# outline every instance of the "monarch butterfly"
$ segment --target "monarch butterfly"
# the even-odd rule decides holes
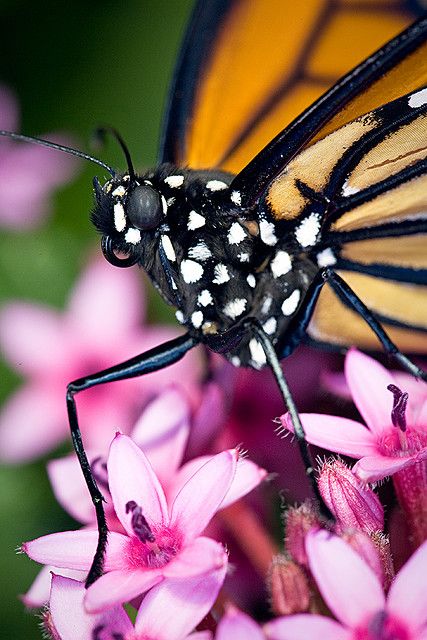
[[[92,583],[102,571],[107,532],[101,497],[82,445],[74,397],[77,392],[102,383],[142,375],[174,363],[199,342],[224,355],[236,366],[271,367],[292,417],[307,470],[313,471],[302,428],[279,364],[303,340],[375,348],[378,341],[416,376],[425,376],[401,351],[425,352],[427,297],[426,218],[427,124],[427,17],[422,18],[398,34],[413,19],[408,3],[400,1],[308,1],[297,6],[277,0],[198,1],[181,51],[166,116],[159,168],[137,176],[126,146],[113,130],[127,158],[127,171],[121,175],[94,157],[49,142],[35,141],[92,160],[108,170],[112,176],[103,186],[94,178],[96,204],[91,218],[102,237],[102,249],[107,260],[118,267],[143,266],[166,301],[177,308],[177,319],[188,329],[186,334],[117,366],[70,383],[66,395],[73,442],[97,512],[99,544],[86,584]],[[19,140],[27,137],[1,132]],[[347,71],[369,53],[369,58]],[[336,47],[337,55],[331,58],[331,47]],[[342,43],[357,42],[357,49]],[[348,73],[334,84],[340,73]]]

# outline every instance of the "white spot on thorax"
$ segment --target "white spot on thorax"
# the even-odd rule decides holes
[[[243,298],[235,298],[226,304],[223,309],[223,313],[230,318],[234,320],[238,317],[245,311],[247,304],[247,300]]]
[[[188,230],[192,231],[205,225],[206,220],[205,219],[202,215],[193,210],[191,212],[190,210],[187,226]]]
[[[233,190],[235,191],[232,191],[230,198],[232,202],[238,206],[242,205],[241,204],[241,195],[239,191]]]
[[[204,270],[202,266],[198,263],[192,260],[183,260],[180,267],[183,277],[185,282],[189,284],[197,282],[202,277]]]
[[[170,239],[168,235],[162,235],[161,238],[162,245],[165,252],[166,256],[169,260],[173,262],[176,261],[176,256],[174,248]]]
[[[238,222],[234,222],[231,226],[228,233],[228,242],[232,245],[236,245],[240,243],[247,237],[243,228]]]
[[[175,313],[175,316],[179,323],[183,324],[185,320],[184,321],[184,316],[181,310],[177,310]]]
[[[271,335],[275,333],[277,328],[277,321],[275,317],[271,317],[263,324],[263,328],[266,334]]]
[[[167,184],[172,188],[179,188],[184,182],[184,176],[182,175],[173,175],[165,178],[164,181]]]
[[[331,248],[327,248],[317,254],[317,263],[319,267],[326,267],[330,266],[335,265],[337,261],[335,256]]]
[[[119,185],[112,193],[113,196],[117,197],[121,197],[125,195],[126,191],[126,189],[122,186],[124,185]]]
[[[423,89],[411,95],[408,101],[408,103],[409,107],[413,108],[417,108],[422,106],[427,103],[427,88],[423,88]]]
[[[261,313],[264,315],[268,314],[270,310],[272,302],[272,298],[271,296],[267,296],[263,302],[261,309]]]
[[[290,296],[283,301],[281,308],[283,315],[288,316],[292,315],[296,310],[298,306],[300,300],[301,294],[299,290],[295,289]]]
[[[224,182],[219,180],[213,179],[215,180],[209,180],[206,184],[206,188],[211,191],[218,191],[223,190],[228,188],[228,185]]]
[[[113,208],[114,214],[114,224],[117,231],[121,232],[125,229],[126,225],[126,217],[123,205],[120,203],[115,203]]]
[[[139,229],[133,228],[129,228],[125,235],[125,241],[128,243],[133,244],[135,245],[139,243],[141,239],[141,234]]]
[[[236,367],[240,367],[241,363],[240,358],[236,356],[232,356],[230,360],[231,364]]]
[[[347,197],[354,194],[358,193],[360,190],[359,188],[350,186],[347,180],[346,180],[343,185],[341,193],[344,197]]]
[[[316,213],[312,213],[306,218],[302,221],[295,231],[295,236],[299,244],[304,247],[312,246],[316,244],[318,234],[320,230],[320,216]]]
[[[161,196],[161,199],[163,214],[166,214],[168,209],[168,206],[165,198],[162,194]]]
[[[198,302],[200,305],[205,307],[213,303],[213,299],[211,293],[206,289],[204,289],[198,296]]]
[[[212,253],[206,244],[201,240],[198,244],[190,248],[187,255],[191,258],[196,259],[203,261],[211,257]]]
[[[253,274],[249,274],[246,279],[250,287],[255,288],[256,284],[256,279],[254,275]]]
[[[191,321],[194,327],[196,328],[200,328],[202,324],[203,320],[203,313],[200,311],[196,311],[192,313],[191,317]]]
[[[249,254],[244,252],[245,253],[242,253],[238,254],[239,261],[242,262],[249,262]]]
[[[175,197],[171,197],[167,199],[167,203],[168,207],[169,207],[175,203],[176,199]]]
[[[254,338],[249,341],[249,347],[252,363],[253,361],[254,366],[261,368],[262,366],[266,364],[266,357],[262,346],[260,342]]]
[[[230,280],[230,276],[226,265],[220,263],[215,266],[214,271],[214,277],[212,281],[213,283],[218,284],[222,284],[229,281]]]
[[[261,239],[263,243],[269,246],[274,246],[277,242],[277,238],[275,234],[275,228],[274,224],[265,220],[261,220],[259,224],[260,233]]]
[[[274,277],[277,278],[291,271],[292,267],[291,256],[285,251],[280,250],[276,254],[270,264],[270,267]]]

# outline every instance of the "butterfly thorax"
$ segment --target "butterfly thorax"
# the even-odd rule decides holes
[[[249,212],[242,206],[240,194],[230,186],[233,176],[222,172],[180,170],[168,164],[133,179],[126,174],[112,179],[95,191],[97,205],[92,214],[93,223],[101,233],[111,239],[115,251],[135,256],[165,300],[176,308],[176,318],[202,341],[207,342],[215,335],[223,334],[248,318],[256,318],[274,343],[279,341],[299,307],[311,281],[311,275],[316,269],[305,253],[298,253],[292,234],[278,227],[267,211]],[[237,346],[233,346],[226,355],[236,366],[247,365],[260,368],[266,361],[260,344],[249,335],[245,335]]]

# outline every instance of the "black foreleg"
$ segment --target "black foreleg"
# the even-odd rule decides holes
[[[67,386],[66,401],[72,440],[91,498],[95,507],[99,535],[96,553],[86,581],[86,587],[90,586],[103,572],[103,565],[107,541],[108,531],[103,505],[104,499],[93,476],[90,465],[83,444],[78,420],[76,404],[74,397],[76,393],[100,384],[136,377],[159,370],[176,362],[182,358],[186,352],[196,345],[197,341],[188,334],[186,334],[115,366],[74,381]]]

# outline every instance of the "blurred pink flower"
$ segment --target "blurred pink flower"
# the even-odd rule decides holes
[[[253,620],[249,616],[233,606],[228,606],[225,614],[219,622],[215,636],[215,640],[265,640],[265,636],[261,627]]]
[[[324,640],[383,640],[392,638],[396,640],[425,640],[427,631],[427,582],[425,569],[427,565],[427,543],[421,546],[399,572],[393,581],[387,596],[385,596],[382,586],[376,575],[353,549],[341,539],[322,529],[308,533],[306,544],[311,572],[326,604],[338,621],[319,615],[302,614],[278,618],[268,623],[264,628],[268,640]]]
[[[32,228],[41,222],[50,212],[50,198],[52,190],[69,181],[77,171],[78,162],[76,158],[61,152],[26,143],[17,143],[9,139],[1,137],[0,142],[0,182],[2,186],[0,204],[0,225],[17,230]],[[17,132],[19,124],[19,110],[16,98],[10,89],[1,84],[0,89],[0,129]],[[73,142],[64,135],[52,134],[48,133],[39,137],[72,146]]]
[[[329,450],[359,459],[352,471],[364,482],[374,482],[419,462],[427,459],[427,385],[408,376],[406,388],[410,394],[405,416],[405,406],[402,413],[405,424],[404,428],[396,422],[394,401],[388,387],[396,384],[393,374],[373,359],[352,348],[347,355],[345,363],[345,374],[353,399],[367,426],[355,421],[335,416],[316,414],[300,414],[308,441]],[[286,413],[281,419],[283,426],[291,431],[291,423]],[[412,402],[412,390],[416,391]]]
[[[84,271],[71,293],[67,308],[63,313],[35,303],[14,302],[5,306],[0,314],[0,344],[5,358],[15,370],[22,374],[27,380],[6,402],[0,414],[0,456],[4,461],[17,462],[34,458],[54,448],[69,435],[65,401],[65,389],[68,382],[120,362],[172,338],[176,331],[166,326],[140,326],[144,316],[144,305],[142,285],[135,270],[114,269],[103,260],[95,260]],[[102,451],[106,450],[116,430],[129,431],[142,406],[153,394],[177,377],[184,388],[194,390],[194,382],[198,376],[197,355],[193,352],[172,367],[134,380],[117,382],[85,391],[77,396],[77,403],[84,442],[87,447]]]
[[[167,589],[164,585],[155,586],[147,595],[139,608],[134,627],[127,614],[121,606],[117,606],[100,613],[88,613],[84,607],[85,588],[82,583],[57,575],[53,576],[49,608],[44,615],[44,626],[51,635],[59,640],[88,640],[92,638],[115,638],[125,640],[211,640],[211,632],[191,632],[210,610],[213,605],[224,580],[226,569],[226,564],[206,575],[193,577],[182,580],[177,579],[168,581]]]
[[[108,477],[114,507],[125,533],[109,532],[104,574],[86,591],[85,606],[92,612],[101,611],[113,605],[131,600],[160,583],[167,585],[168,579],[185,578],[209,573],[223,566],[227,557],[221,544],[200,535],[220,506],[231,485],[236,470],[237,454],[235,450],[224,451],[210,459],[185,483],[172,503],[168,505],[163,489],[147,458],[132,440],[126,436],[117,434],[111,445],[108,461]],[[89,570],[96,548],[97,530],[82,530],[51,534],[24,544],[23,549],[31,558],[44,564],[80,570]]]

